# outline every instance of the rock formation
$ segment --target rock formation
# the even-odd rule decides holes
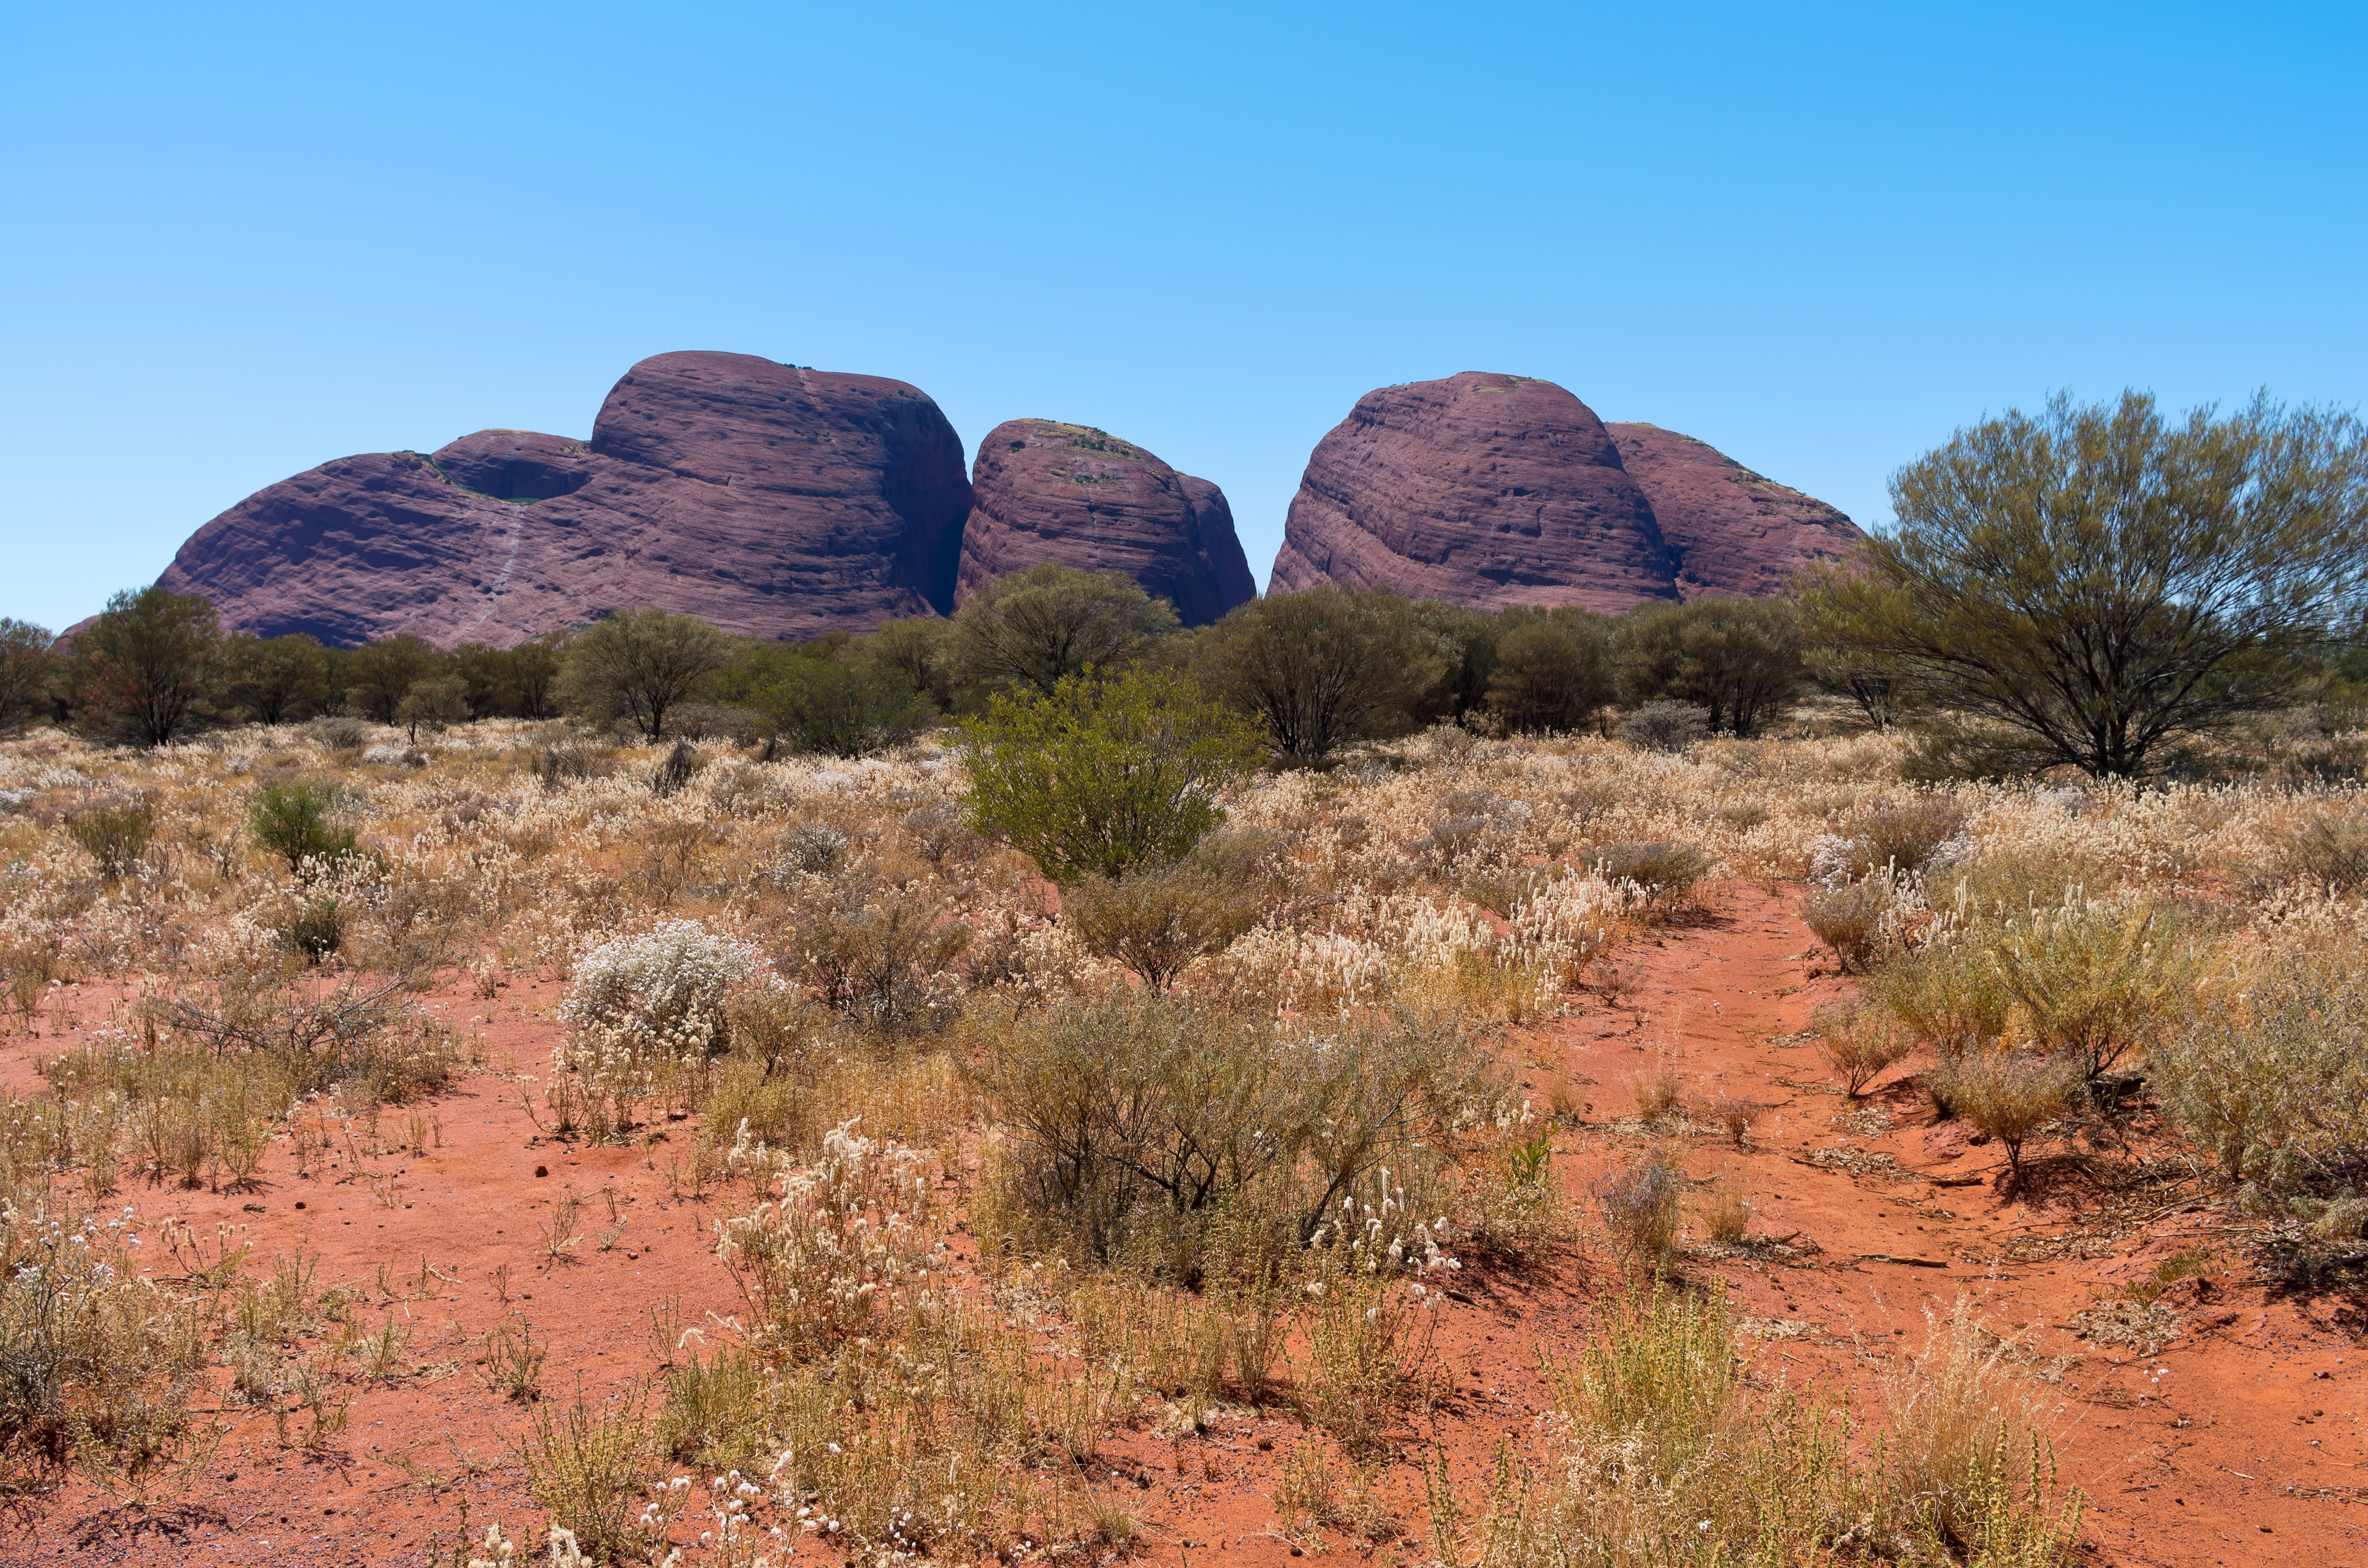
[[[1315,449],[1292,506],[1270,586],[1284,592],[1334,580],[1493,608],[1511,604],[1575,605],[1612,613],[1646,599],[1780,593],[1797,565],[1847,555],[1864,536],[1839,510],[1751,472],[1700,440],[1647,424],[1602,425],[1582,402],[1552,382],[1468,372],[1370,392]]]
[[[964,599],[1000,576],[1045,562],[1130,575],[1153,595],[1170,598],[1183,625],[1207,624],[1257,595],[1224,493],[1211,483],[1180,473],[1146,450],[1092,427],[1023,418],[998,425],[980,445],[972,472],[973,505],[962,536],[956,597]]]
[[[1838,508],[1758,474],[1694,437],[1647,424],[1608,425],[1625,468],[1650,501],[1673,562],[1677,589],[1687,599],[1704,594],[1767,596],[1782,592],[1792,572],[1807,562],[1848,556],[1865,535]]]
[[[1466,371],[1442,381],[1412,383],[1370,392],[1315,448],[1291,507],[1269,587],[1290,592],[1334,580],[1487,608],[1530,603],[1616,611],[1645,599],[1679,597],[1670,553],[1645,494],[1623,468],[1611,434],[1584,403],[1554,382]]]
[[[427,456],[407,452],[345,458],[264,489],[198,529],[160,580],[170,590],[211,597],[227,627],[269,635],[300,631],[340,645],[408,631],[436,643],[510,642],[619,608],[652,606],[699,615],[734,633],[802,638],[952,607],[956,554],[970,500],[960,439],[935,403],[912,385],[882,378],[804,370],[743,355],[683,351],[637,363],[607,396],[587,443],[532,432],[481,431]]]

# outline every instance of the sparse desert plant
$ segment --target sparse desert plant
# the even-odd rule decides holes
[[[663,798],[676,794],[688,786],[699,769],[702,759],[688,740],[678,738],[652,774],[650,782],[653,792]]]
[[[66,826],[69,834],[97,863],[102,875],[111,879],[123,878],[146,852],[154,834],[156,813],[147,802],[133,801],[111,801],[94,803],[69,818]]]
[[[2279,846],[2279,867],[2286,875],[2306,877],[2340,892],[2356,896],[2368,889],[2368,812],[2354,808],[2314,815],[2299,827],[2284,834]]]
[[[1826,1054],[1843,1079],[1849,1098],[1856,1100],[1874,1079],[1912,1052],[1915,1038],[1886,1009],[1860,1005],[1821,1007],[1812,1022]]]
[[[1317,1439],[1294,1444],[1273,1491],[1272,1500],[1286,1536],[1307,1537],[1329,1529],[1370,1542],[1387,1541],[1400,1533],[1380,1496],[1381,1463],[1344,1460]]]
[[[1622,717],[1615,729],[1620,738],[1641,750],[1667,753],[1682,753],[1709,736],[1709,710],[1692,703],[1665,700],[1646,701]]]
[[[1989,931],[1978,929],[1891,955],[1873,969],[1865,990],[1868,999],[1890,1011],[1917,1040],[1936,1043],[1945,1055],[2000,1038],[2009,1026],[2014,1002],[1988,952]]]
[[[1655,1152],[1600,1176],[1592,1189],[1613,1249],[1627,1267],[1657,1273],[1676,1248],[1683,1176],[1667,1159]]]
[[[2245,982],[2242,997],[2221,997],[2148,1053],[2164,1108],[2196,1142],[2217,1155],[2224,1176],[2280,1194],[2334,1188],[2368,1170],[2368,992],[2356,954],[2340,950],[2322,953],[2283,952]]]
[[[1886,879],[1872,878],[1811,894],[1804,906],[1804,919],[1816,936],[1834,951],[1845,973],[1866,973],[1884,946],[1884,916],[1893,903],[1892,887]]]
[[[1944,1097],[1951,1108],[2004,1147],[2009,1158],[2009,1185],[2020,1186],[2023,1174],[2022,1151],[2029,1139],[2070,1109],[2082,1079],[2081,1062],[2070,1057],[2032,1054],[1994,1046],[1966,1050],[1943,1062],[1934,1074],[1936,1094]]]
[[[1882,1509],[1900,1536],[1975,1562],[2046,1567],[2068,1557],[2084,1502],[2077,1489],[2055,1498],[2048,1403],[2011,1358],[2015,1341],[1991,1333],[1978,1321],[1970,1300],[1961,1295],[1944,1316],[1926,1307],[1926,1343],[1915,1357],[1894,1366],[1881,1383],[1889,1428],[1872,1460]]]
[[[1705,1199],[1699,1209],[1704,1235],[1712,1243],[1728,1246],[1738,1245],[1748,1238],[1753,1215],[1753,1206],[1734,1183],[1736,1179],[1731,1171]]]
[[[1632,1087],[1639,1119],[1649,1125],[1659,1125],[1676,1119],[1683,1114],[1688,1079],[1679,1058],[1665,1051],[1656,1056],[1650,1066],[1632,1078]]]
[[[641,1493],[653,1459],[654,1437],[646,1407],[647,1387],[636,1383],[607,1409],[589,1404],[580,1385],[567,1408],[537,1405],[528,1435],[519,1442],[518,1455],[536,1500],[550,1513],[554,1526],[572,1534],[577,1546],[594,1561],[619,1561],[645,1543],[645,1533],[636,1526]]]
[[[2068,900],[2063,907],[2009,924],[1991,950],[2003,983],[2024,1011],[2035,1038],[2049,1049],[2075,1053],[2091,1081],[2108,1070],[2125,1053],[2153,1041],[2187,1012],[2196,977],[2191,944],[2178,927],[2148,904]]]
[[[1193,959],[1224,948],[1257,925],[1274,899],[1273,873],[1259,857],[1246,857],[1226,851],[1227,835],[1221,832],[1181,860],[1139,867],[1116,878],[1095,876],[1081,880],[1064,893],[1063,913],[1089,951],[1123,962],[1155,988],[1165,989]]]
[[[907,1033],[949,1022],[958,1005],[948,971],[971,940],[971,928],[949,913],[906,896],[896,896],[847,913],[825,908],[813,913],[799,934],[804,971],[820,1003],[871,1028],[892,1034]]]

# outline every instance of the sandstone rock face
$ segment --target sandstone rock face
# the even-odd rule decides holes
[[[999,577],[1047,561],[1086,570],[1122,573],[1155,596],[1170,598],[1183,625],[1207,624],[1257,595],[1225,498],[1215,484],[1180,473],[1146,450],[1093,427],[1024,418],[1001,424],[980,444],[972,476],[973,506],[962,535],[956,596],[965,599]]]
[[[1649,424],[1609,424],[1625,468],[1649,499],[1674,562],[1677,589],[1687,598],[1707,594],[1768,596],[1782,592],[1793,571],[1805,562],[1847,557],[1866,536],[1845,514],[1823,502],[1755,473],[1701,440]]]
[[[211,597],[226,627],[268,635],[302,631],[341,645],[406,631],[444,645],[472,640],[505,644],[620,608],[653,606],[701,616],[731,633],[803,638],[839,629],[859,632],[892,617],[951,610],[959,538],[971,501],[959,438],[931,399],[900,381],[793,369],[750,356],[689,351],[658,356],[634,366],[609,394],[587,443],[532,432],[481,431],[431,454],[370,454],[337,460],[261,491],[198,529],[160,580],[169,590]]]
[[[1529,378],[1466,371],[1445,380],[1385,388],[1366,394],[1315,449],[1292,506],[1269,587],[1292,592],[1332,580],[1492,608],[1514,605],[1567,606],[1616,612],[1642,600],[1679,597],[1674,566],[1650,501],[1624,469],[1611,437],[1590,409],[1559,385]]]

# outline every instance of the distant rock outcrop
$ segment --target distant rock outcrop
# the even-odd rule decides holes
[[[1791,574],[1804,562],[1850,556],[1866,535],[1838,508],[1752,472],[1701,440],[1649,424],[1608,424],[1626,470],[1649,498],[1675,566],[1676,586],[1687,599],[1704,594],[1769,596],[1782,592]]]
[[[1215,484],[1179,472],[1146,450],[1093,427],[1022,418],[997,426],[980,444],[972,472],[973,506],[962,537],[956,597],[966,598],[999,577],[1047,561],[1079,569],[1120,573],[1135,579],[1153,596],[1170,598],[1184,625],[1207,624],[1257,595],[1224,495]]]
[[[678,352],[641,361],[609,392],[587,443],[534,432],[479,431],[432,453],[369,454],[334,461],[262,490],[198,529],[160,580],[170,590],[211,597],[226,627],[268,635],[302,631],[338,645],[408,631],[440,645],[477,640],[504,644],[619,608],[652,606],[701,616],[732,633],[803,638],[951,607],[957,551],[970,500],[960,439],[932,400],[901,381],[801,369],[735,353]]]
[[[1847,554],[1863,536],[1838,509],[1758,475],[1696,439],[1648,425],[1603,425],[1579,399],[1554,383],[1517,376],[1469,373],[1370,392],[1315,448],[1290,510],[1270,586],[1287,592],[1334,580],[1486,608],[1571,605],[1613,613],[1645,600],[1777,593],[1802,562]]]
[[[1624,470],[1610,433],[1583,402],[1553,382],[1515,376],[1466,372],[1440,381],[1412,383],[1370,392],[1315,448],[1289,511],[1270,587],[1288,592],[1336,581],[1483,607],[1565,604],[1613,612],[1645,599],[1679,597],[1668,551],[1648,499]]]

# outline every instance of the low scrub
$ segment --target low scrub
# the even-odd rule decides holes
[[[1897,1373],[1890,1399],[1896,1431],[1856,1458],[1846,1408],[1781,1382],[1755,1396],[1722,1295],[1664,1290],[1626,1299],[1575,1358],[1541,1358],[1551,1386],[1551,1455],[1535,1468],[1500,1446],[1493,1477],[1476,1510],[1455,1494],[1441,1468],[1427,1472],[1432,1551],[1440,1562],[1474,1568],[1622,1568],[1642,1563],[1792,1564],[1824,1561],[1847,1549],[1897,1562],[2054,1568],[2070,1562],[2083,1499],[2056,1489],[2044,1439],[2024,1417],[2031,1404],[1996,1362],[1969,1361],[1953,1326]]]
[[[1290,1245],[1304,1245],[1359,1202],[1384,1163],[1406,1187],[1470,1115],[1482,1087],[1474,1043],[1454,1021],[1404,1012],[1345,1020],[1324,1034],[1192,1000],[1133,992],[1071,1004],[1009,1029],[979,1070],[981,1088],[1015,1141],[1015,1158],[1005,1176],[1013,1225],[1034,1232],[1038,1244],[1093,1257],[1115,1257],[1157,1237],[1164,1267],[1197,1275],[1197,1235],[1233,1204],[1251,1201]],[[1372,1207],[1389,1210],[1387,1230],[1372,1245],[1411,1244],[1422,1210],[1383,1195]]]
[[[2226,1176],[2279,1194],[2328,1190],[2368,1177],[2368,988],[2356,954],[2341,951],[2307,955],[2286,951],[2248,981],[2243,995],[2203,1010],[2149,1055],[2163,1107],[2198,1142],[2216,1153]]]

